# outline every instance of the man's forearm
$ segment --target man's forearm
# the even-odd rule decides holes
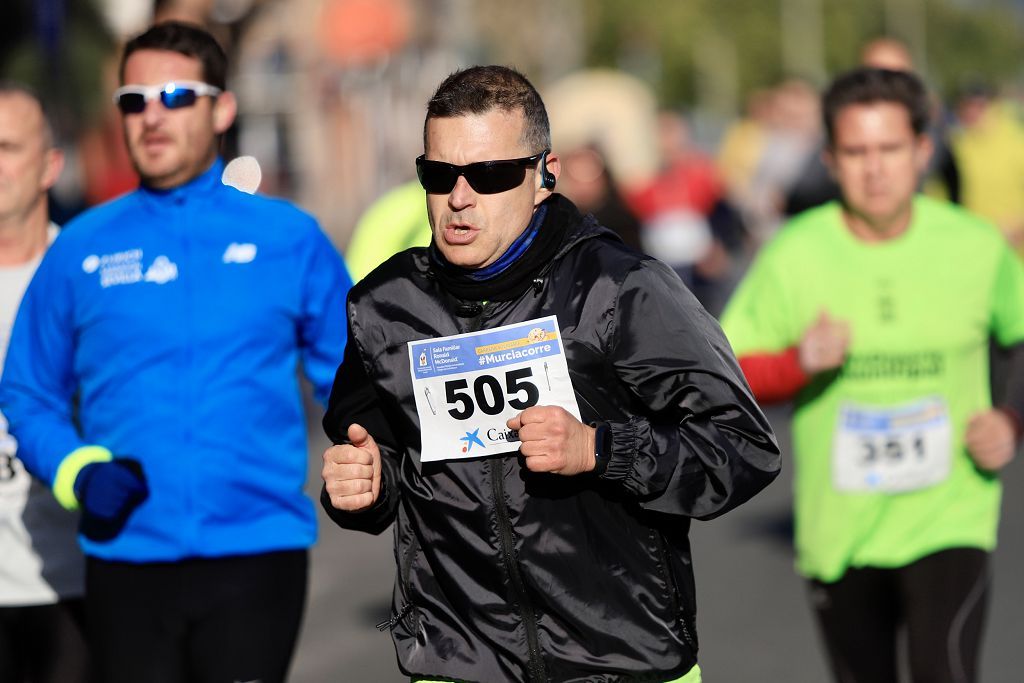
[[[738,359],[741,368],[755,398],[762,404],[787,401],[791,399],[811,380],[800,365],[798,347],[794,346],[777,353],[757,353],[745,354]]]

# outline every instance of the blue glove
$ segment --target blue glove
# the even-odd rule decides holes
[[[146,479],[140,463],[135,459],[119,458],[108,462],[94,462],[83,467],[78,474],[73,485],[74,493],[80,504],[81,510],[80,533],[92,541],[109,541],[116,537],[123,529],[130,515],[149,495]]]

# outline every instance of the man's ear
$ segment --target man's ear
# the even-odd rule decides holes
[[[59,148],[53,147],[45,152],[44,168],[40,183],[42,191],[47,191],[55,185],[64,167],[65,159],[63,151]]]
[[[545,188],[541,175],[545,169],[538,168],[535,180],[535,197],[534,204],[537,206],[553,194],[555,188]],[[546,156],[546,171],[554,176],[556,183],[561,173],[561,163],[560,158],[556,152],[549,152]]]
[[[917,156],[916,162],[918,175],[922,177],[929,165],[934,151],[934,144],[930,134],[926,132],[918,136],[915,142],[915,149]]]
[[[833,180],[837,180],[836,173],[834,152],[830,142],[826,141],[825,145],[821,151],[821,159],[828,171],[830,176]]]
[[[229,91],[225,91],[216,97],[213,110],[213,116],[214,130],[217,135],[223,134],[230,128],[235,119],[237,112],[237,101],[233,93]]]

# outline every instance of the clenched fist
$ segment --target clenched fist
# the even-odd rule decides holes
[[[810,375],[839,368],[844,363],[851,336],[849,323],[833,319],[823,310],[812,325],[805,330],[798,347],[800,365],[806,374]]]
[[[1015,454],[1017,448],[1013,422],[1005,413],[995,409],[990,409],[973,415],[968,422],[964,439],[969,454],[979,468],[993,472],[999,470],[1011,461]]]
[[[595,466],[595,429],[582,423],[563,408],[556,406],[533,406],[507,421],[507,427],[517,430],[521,441],[520,451],[524,457],[527,468],[535,472],[548,472],[565,475],[573,475],[593,470]]]
[[[376,502],[380,492],[381,470],[380,451],[372,436],[359,424],[352,424],[346,433],[351,444],[336,445],[327,449],[324,454],[324,466],[321,474],[331,503],[336,509],[352,512],[368,508]]]

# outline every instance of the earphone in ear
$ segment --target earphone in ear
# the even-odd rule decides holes
[[[545,151],[541,157],[539,162],[541,177],[541,188],[554,191],[556,183],[556,178],[554,174],[547,170],[547,159],[548,151]]]

